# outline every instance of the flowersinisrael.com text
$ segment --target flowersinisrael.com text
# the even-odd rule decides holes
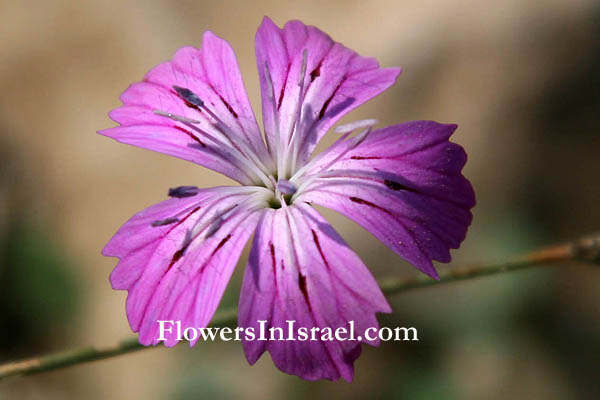
[[[418,341],[417,329],[413,327],[397,327],[393,328],[385,327],[378,328],[374,327],[367,328],[364,332],[364,338],[360,335],[356,335],[354,321],[348,321],[347,326],[334,328],[326,327],[313,327],[309,328],[296,325],[296,321],[287,319],[285,328],[279,327],[273,327],[267,328],[267,320],[258,320],[258,329],[251,327],[238,327],[234,328],[226,327],[208,327],[202,328],[190,327],[182,328],[181,321],[171,320],[158,320],[159,328],[159,334],[158,341],[166,341],[166,335],[175,334],[179,342],[183,340],[190,341],[213,341],[217,340],[228,341],[239,341],[243,340],[256,341],[350,341],[371,341],[379,339],[383,341]]]

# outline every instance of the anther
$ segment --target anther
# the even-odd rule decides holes
[[[188,89],[174,85],[173,88],[182,99],[187,102],[199,108],[203,106],[205,104],[204,103],[195,93]]]
[[[217,217],[212,223],[209,227],[208,231],[205,235],[205,239],[212,237],[221,227],[221,226],[224,221],[225,220],[221,217]]]
[[[180,187],[170,188],[167,195],[171,197],[182,198],[195,196],[199,192],[199,188],[195,186],[178,186]]]
[[[174,217],[170,217],[162,220],[153,221],[151,224],[152,227],[156,227],[168,225],[175,223],[179,221],[179,219]]]
[[[272,80],[268,63],[266,61],[264,66],[265,70],[265,77],[267,85],[267,93],[269,97],[269,100],[273,102],[275,100],[274,97],[274,89]]]
[[[355,137],[354,136],[353,141],[352,148],[354,148],[361,144],[368,136],[371,132],[372,130],[370,127],[365,129],[361,132]]]
[[[301,86],[304,80],[306,72],[307,64],[307,49],[304,49],[303,52],[303,56],[301,70],[299,77],[298,84],[298,86]]]
[[[355,130],[365,128],[371,128],[379,122],[374,119],[364,119],[366,120],[361,120],[338,126],[334,129],[334,133],[343,134],[349,133]]]
[[[189,118],[182,116],[159,110],[153,110],[153,113],[160,116],[166,117],[172,120],[191,124],[198,124],[201,122],[200,121]]]
[[[188,248],[192,241],[194,237],[193,236],[192,230],[188,229],[184,237],[181,248],[182,253]]]

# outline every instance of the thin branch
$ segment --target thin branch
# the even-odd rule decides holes
[[[439,274],[440,279],[436,281],[423,274],[417,274],[407,279],[406,278],[387,280],[380,282],[380,286],[385,294],[389,295],[407,291],[413,289],[453,282],[524,269],[537,266],[550,265],[568,261],[575,261],[596,264],[600,264],[600,233],[564,244],[543,248],[498,264],[482,264],[460,267],[445,268]]]
[[[0,365],[0,380],[11,376],[24,375],[30,375],[52,370],[64,368],[70,366],[113,357],[145,349],[156,348],[151,346],[146,347],[138,343],[138,337],[132,337],[121,341],[116,345],[100,348],[89,347],[55,353],[20,361],[13,362]],[[216,313],[212,321],[211,326],[224,326],[229,325],[236,320],[237,310],[233,308]]]
[[[572,261],[600,264],[600,233],[590,237],[574,241],[570,243],[548,247],[502,263],[461,267],[446,268],[439,273],[440,279],[436,281],[422,274],[417,274],[412,277],[382,281],[380,285],[384,293],[388,296],[413,289],[437,285],[534,267]],[[0,365],[0,380],[11,376],[28,375],[64,368],[70,366],[113,357],[153,347],[146,347],[139,344],[136,336],[124,340],[114,346],[99,348],[92,347],[60,352],[20,361],[12,362]],[[237,317],[237,308],[217,312],[212,321],[211,326],[220,327],[235,324]]]

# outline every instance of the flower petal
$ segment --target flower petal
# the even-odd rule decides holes
[[[259,321],[266,321],[265,329],[281,327],[285,330],[289,321],[295,321],[295,328],[330,328],[334,331],[340,327],[348,328],[350,321],[354,321],[356,337],[363,336],[367,327],[378,327],[375,312],[392,312],[376,282],[360,259],[326,221],[311,207],[303,203],[282,209],[267,210],[259,223],[246,269],[239,304],[238,326],[253,329],[257,336],[260,330]],[[293,341],[278,341],[244,340],[243,344],[248,361],[253,365],[264,351],[269,351],[276,366],[285,372],[311,380],[326,378],[336,380],[341,377],[349,381],[353,378],[353,363],[360,353],[360,341],[297,340]],[[377,341],[370,342],[363,339],[367,344],[378,345]]]
[[[415,121],[374,131],[355,148],[351,139],[321,154],[310,167],[306,179],[312,174],[322,174],[306,187],[296,201],[312,202],[338,211],[357,222],[392,249],[428,275],[438,278],[431,260],[447,262],[451,259],[449,249],[458,247],[464,239],[472,218],[470,210],[476,203],[471,183],[460,173],[466,161],[466,155],[462,147],[448,141],[457,125],[445,125],[430,121]]]
[[[256,34],[255,46],[261,87],[263,116],[266,137],[270,148],[275,149],[277,125],[285,143],[289,143],[300,110],[302,114],[295,135],[299,141],[299,166],[307,161],[317,143],[332,125],[350,111],[384,91],[393,84],[400,73],[400,68],[380,68],[375,59],[362,57],[353,51],[334,41],[327,35],[313,26],[307,26],[299,21],[290,21],[281,30],[269,18],[265,17]],[[267,64],[272,84],[272,96],[265,66]],[[304,53],[306,49],[306,67],[303,72]]]
[[[119,141],[182,158],[199,164],[222,173],[244,184],[251,183],[244,172],[245,168],[231,157],[231,145],[227,138],[234,142],[241,142],[262,161],[268,164],[270,159],[245,90],[234,52],[226,41],[209,32],[205,32],[201,49],[186,47],[178,50],[171,61],[160,64],[147,73],[142,82],[131,85],[121,96],[123,106],[112,111],[109,116],[122,126],[98,132]],[[183,123],[154,113],[156,110],[198,121],[197,126],[208,135],[221,139],[227,146],[220,146]],[[174,87],[187,89],[194,93],[229,131],[224,134],[216,121],[207,111],[184,100]]]
[[[120,261],[112,273],[110,279],[113,289],[128,289],[127,314],[132,331],[140,333],[140,344],[158,344],[158,320],[180,320],[182,328],[206,326],[212,318],[245,244],[252,233],[262,212],[250,206],[250,195],[236,187],[220,187],[200,190],[196,196],[170,199],[149,208],[135,215],[119,229],[103,250],[103,255],[118,257]],[[166,335],[165,345],[170,346],[177,344],[176,331]]]

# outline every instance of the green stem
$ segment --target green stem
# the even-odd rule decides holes
[[[600,263],[600,234],[587,238],[577,240],[567,244],[548,247],[502,263],[461,267],[446,268],[439,273],[439,280],[434,280],[422,274],[415,275],[409,278],[402,278],[383,281],[380,285],[384,293],[388,296],[413,289],[470,279],[539,266],[555,264],[568,261],[581,261],[591,263]],[[154,348],[140,345],[136,336],[124,340],[114,346],[99,348],[90,347],[60,352],[15,362],[10,362],[0,366],[0,380],[11,376],[28,375],[64,368],[70,366],[113,357],[145,349]],[[215,314],[211,326],[217,327],[235,324],[237,316],[237,309],[228,309]]]

